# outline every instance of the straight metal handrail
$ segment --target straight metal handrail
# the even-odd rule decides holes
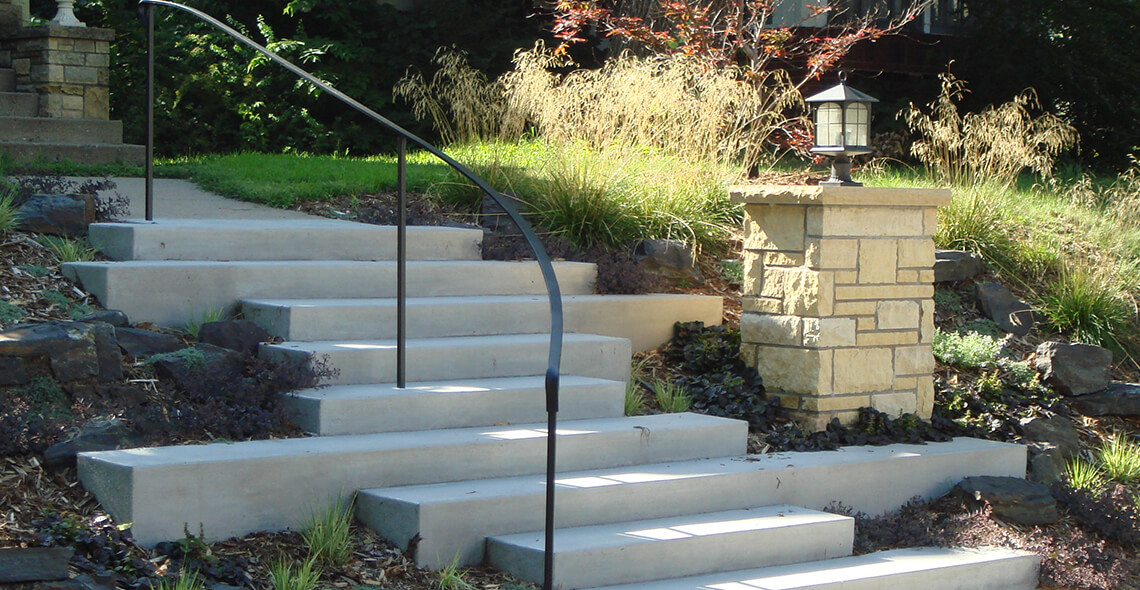
[[[553,590],[554,480],[555,475],[556,435],[563,328],[562,300],[558,283],[551,261],[528,222],[517,210],[511,201],[457,161],[425,141],[217,19],[199,10],[168,0],[140,0],[139,5],[147,30],[147,73],[145,217],[147,221],[153,221],[154,71],[155,53],[155,32],[154,6],[164,6],[184,11],[213,26],[397,134],[398,169],[397,294],[397,387],[405,388],[406,334],[406,148],[408,140],[442,160],[490,196],[519,228],[535,256],[547,288],[551,314],[551,330],[547,368],[545,377],[546,410],[548,414],[545,525],[544,590]]]

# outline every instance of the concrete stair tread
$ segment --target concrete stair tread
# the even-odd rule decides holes
[[[62,161],[66,160],[79,161],[90,164],[123,163],[129,165],[143,166],[145,158],[145,146],[130,144],[124,144],[118,141],[105,143],[84,141],[17,141],[0,139],[0,153],[8,154],[17,161]]]
[[[968,549],[928,547],[892,550],[858,556],[713,574],[677,579],[597,587],[593,590],[822,590],[1025,590],[1036,589],[1040,556],[1030,553],[999,548]]]
[[[80,480],[120,522],[134,522],[133,534],[144,545],[181,537],[185,524],[197,529],[199,522],[210,537],[221,538],[258,531],[301,527],[311,512],[331,498],[345,498],[358,489],[540,473],[545,469],[546,423],[503,426],[133,449],[80,454],[79,467]],[[608,418],[562,422],[558,429],[560,469],[572,470],[744,453],[747,425],[739,421],[693,414],[673,414],[632,418]]]
[[[162,218],[152,222],[123,222],[94,224],[90,227],[92,244],[114,260],[336,260],[393,260],[396,253],[396,227],[383,226],[313,217],[309,219],[256,220]],[[478,229],[434,226],[409,226],[408,231],[408,260],[480,260],[482,231]]]
[[[678,294],[609,295],[571,294],[563,297],[565,331],[624,337],[631,339],[634,351],[652,350],[662,345],[672,337],[673,325],[678,321],[702,321],[709,325],[720,324],[723,301],[720,297]],[[243,316],[260,325],[272,334],[290,340],[323,340],[331,338],[395,338],[395,298],[251,298],[242,301]],[[549,303],[545,295],[481,295],[408,298],[408,337],[432,337],[489,334],[548,332],[550,326]]]
[[[848,517],[786,505],[762,507],[570,528],[556,529],[554,542],[555,584],[568,590],[603,583],[641,581],[737,569],[741,567],[784,564],[807,560],[819,560],[851,555],[854,520]],[[487,563],[534,582],[542,581],[545,538],[543,531],[491,537],[487,538]]]
[[[410,383],[403,390],[392,384],[368,384],[340,385],[297,391],[285,396],[285,404],[296,413],[295,421],[304,429],[325,436],[334,435],[499,425],[541,421],[545,419],[545,378],[540,376],[454,380]],[[562,375],[560,379],[560,419],[569,420],[623,416],[624,382],[582,376]]]
[[[650,519],[694,512],[713,512],[769,504],[789,503],[821,510],[837,500],[857,511],[877,515],[896,508],[914,496],[934,498],[947,492],[946,482],[970,475],[1013,475],[1024,472],[1025,446],[964,438],[944,443],[845,448],[835,452],[780,453],[769,455],[733,456],[576,471],[561,469],[557,477],[556,521],[560,527],[586,526],[614,520]],[[483,558],[483,536],[523,532],[541,528],[546,484],[542,475],[523,476],[361,490],[357,497],[358,518],[403,548],[414,535],[420,536],[417,564],[442,568],[458,553],[463,564],[477,563]],[[446,557],[443,562],[432,561],[437,553]]]
[[[456,378],[479,378],[542,375],[546,373],[550,336],[546,334],[502,334],[482,336],[455,336],[432,338],[412,338],[407,341],[407,379],[411,381],[432,381]],[[396,341],[392,339],[301,342],[290,341],[274,344],[262,344],[258,354],[278,362],[301,362],[307,360],[322,359],[339,372],[325,381],[327,385],[395,382]],[[629,377],[630,344],[627,339],[585,334],[564,334],[561,370],[565,373],[625,382]]]

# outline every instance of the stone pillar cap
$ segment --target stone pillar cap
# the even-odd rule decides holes
[[[919,207],[944,206],[950,203],[952,194],[949,188],[904,188],[832,186],[743,184],[729,187],[730,201],[751,204],[826,205]]]

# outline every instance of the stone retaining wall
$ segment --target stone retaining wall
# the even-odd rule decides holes
[[[108,29],[68,27],[50,25],[24,28],[10,32],[0,42],[0,52],[8,53],[11,66],[16,72],[17,91],[35,91],[39,96],[39,116],[46,117],[109,120],[109,47],[115,31]]]
[[[803,186],[733,186],[730,198],[746,204],[742,333],[742,356],[759,371],[767,389],[808,426],[820,429],[834,417],[850,424],[863,406],[893,414],[914,413],[929,419],[933,403],[933,269],[937,206],[950,203],[950,190]]]

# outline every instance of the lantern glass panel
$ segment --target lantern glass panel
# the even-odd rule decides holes
[[[822,147],[843,147],[843,114],[842,107],[836,103],[824,103],[819,106],[816,115],[816,145]]]
[[[845,146],[857,146],[864,147],[869,145],[869,129],[870,109],[868,105],[864,103],[853,103],[846,106],[846,139]]]

